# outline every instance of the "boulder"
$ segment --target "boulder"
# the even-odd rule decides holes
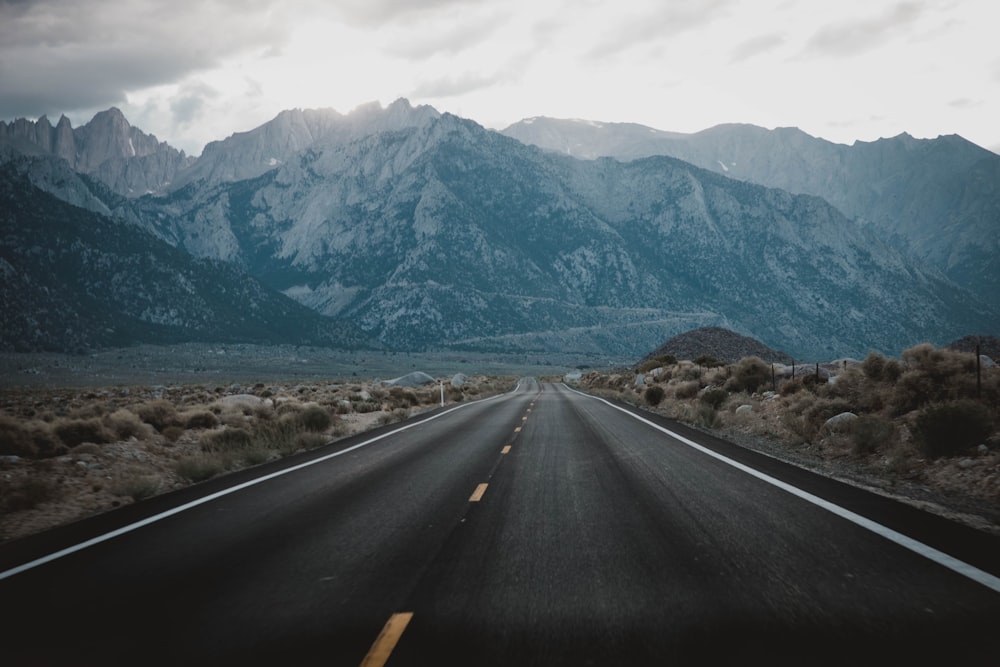
[[[456,373],[453,377],[451,381],[451,386],[457,388],[461,387],[468,382],[468,377],[461,373]]]
[[[828,433],[839,433],[844,432],[850,429],[853,423],[859,417],[851,412],[843,412],[828,419],[822,426],[821,431]]]
[[[752,412],[753,408],[750,404],[743,404],[735,409],[735,414],[748,414]]]

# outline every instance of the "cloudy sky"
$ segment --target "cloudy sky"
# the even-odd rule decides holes
[[[840,144],[908,133],[921,138],[955,133],[1000,153],[1000,53],[994,0],[306,0],[0,0],[0,119],[68,116],[76,127],[106,107],[119,106],[134,125],[196,155],[208,141],[253,128],[288,108],[332,107],[343,113],[374,99],[385,105],[401,96],[500,129],[523,118],[540,115],[640,123],[665,130],[692,132],[725,122],[748,122],[766,127],[793,126]]]

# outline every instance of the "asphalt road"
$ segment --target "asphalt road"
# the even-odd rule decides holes
[[[211,482],[28,539],[0,545],[0,665],[519,665],[848,664],[1000,664],[1000,539],[754,454],[650,415],[576,393],[563,386],[524,381],[510,394],[445,410],[344,441],[318,451]],[[36,566],[30,563],[69,546],[72,552]],[[99,542],[76,550],[71,546],[97,536]]]

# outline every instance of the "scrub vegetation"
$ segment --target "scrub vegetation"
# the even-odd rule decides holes
[[[137,386],[94,389],[25,389],[0,391],[0,539],[10,539],[240,469],[310,450],[377,426],[394,423],[441,404],[440,386],[401,387],[359,382],[310,382],[293,384]],[[443,395],[447,403],[471,400],[511,389],[515,378],[477,376],[454,388],[448,383]]]

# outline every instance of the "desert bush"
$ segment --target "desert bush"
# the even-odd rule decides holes
[[[17,420],[0,415],[0,455],[11,455],[26,458],[34,458],[39,455],[38,448],[30,431]]]
[[[706,390],[701,396],[700,399],[703,404],[711,406],[714,410],[718,410],[728,397],[729,393],[725,390],[720,388]]]
[[[114,436],[97,417],[88,419],[66,419],[58,420],[53,427],[54,432],[66,447],[74,447],[85,442],[100,444],[114,441]]]
[[[688,399],[696,397],[698,392],[700,389],[700,382],[695,381],[677,383],[674,387],[674,396],[678,399]]]
[[[867,378],[876,382],[885,380],[887,360],[881,355],[873,351],[867,355],[861,365],[862,371]]]
[[[180,439],[185,431],[184,427],[177,425],[172,425],[163,429],[162,434],[163,436],[168,442],[173,443]]]
[[[330,415],[326,410],[319,406],[310,406],[301,412],[296,416],[296,420],[299,425],[306,430],[314,432],[322,432],[328,429],[332,423],[332,419]]]
[[[217,427],[219,423],[217,416],[209,410],[197,410],[191,412],[185,413],[181,416],[187,429],[209,429]]]
[[[714,428],[718,426],[719,422],[718,414],[715,408],[711,404],[700,403],[695,412],[695,423],[706,428]]]
[[[384,425],[391,424],[406,420],[408,418],[409,414],[408,410],[401,408],[397,408],[389,412],[387,412],[380,416],[377,422],[380,425]]]
[[[6,480],[0,477],[0,512],[13,512],[29,510],[45,503],[57,500],[62,496],[62,489],[58,483],[45,477],[28,476],[20,479],[12,480]]]
[[[664,389],[661,386],[655,385],[647,388],[644,393],[644,397],[647,403],[652,406],[659,405],[663,400],[665,393]]]
[[[826,399],[820,398],[805,411],[803,415],[806,427],[813,437],[818,433],[820,429],[827,420],[835,416],[844,412],[852,412],[854,409],[850,402],[838,399]]]
[[[643,362],[636,368],[636,372],[641,373],[647,373],[652,370],[662,367],[664,364],[657,359],[650,359]]]
[[[860,455],[870,454],[886,447],[893,439],[896,428],[892,421],[878,415],[862,415],[851,424],[850,436],[853,444],[853,453]]]
[[[935,457],[958,455],[969,448],[981,443],[989,436],[993,429],[993,421],[989,409],[982,404],[971,400],[957,400],[925,408],[917,415],[914,425],[914,435],[923,452],[928,456]]]
[[[119,409],[103,418],[105,425],[120,439],[127,439],[133,437],[141,440],[146,438],[149,434],[148,427],[139,417],[132,412],[126,409]]]
[[[200,439],[200,444],[203,451],[210,452],[235,452],[252,446],[253,438],[250,432],[242,428],[225,427],[204,433]]]
[[[174,471],[182,478],[190,482],[195,483],[203,481],[222,473],[225,469],[221,458],[210,455],[206,456],[190,456],[179,459],[174,465]]]
[[[745,357],[736,364],[732,376],[726,385],[726,389],[731,392],[744,391],[748,393],[753,393],[770,383],[772,375],[770,366],[757,357]]]
[[[354,404],[354,410],[360,414],[364,414],[383,410],[382,409],[381,403],[373,400],[369,400]]]
[[[137,467],[131,467],[116,476],[110,485],[109,490],[115,495],[132,498],[136,502],[155,495],[159,491],[160,483],[158,479]]]
[[[720,361],[711,355],[704,354],[694,359],[694,363],[702,367],[709,368],[713,368],[726,365],[725,363]]]
[[[134,411],[142,421],[150,425],[158,431],[161,432],[168,426],[177,424],[177,414],[175,406],[168,401],[161,399],[157,399],[137,406]]]

